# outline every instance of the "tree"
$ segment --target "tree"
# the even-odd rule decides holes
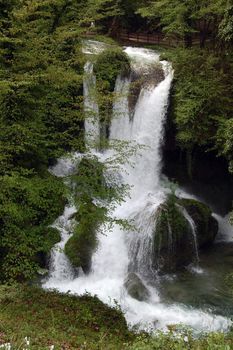
[[[185,40],[186,46],[192,46],[192,38],[195,33],[198,33],[200,40],[200,47],[204,47],[207,38],[210,34],[216,37],[218,29],[218,25],[222,17],[227,4],[226,0],[207,1],[203,0],[202,1],[192,0],[185,1],[175,0],[160,0],[156,1],[152,1],[146,6],[141,7],[138,11],[142,16],[158,23],[158,27],[162,29],[166,34],[179,36]]]
[[[230,4],[230,0],[228,4],[228,5],[224,12],[224,16],[220,24],[219,29],[219,35],[222,40],[228,44],[231,44],[233,40],[233,5]]]

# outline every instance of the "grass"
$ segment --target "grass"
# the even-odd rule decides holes
[[[113,309],[103,304],[98,298],[87,295],[78,297],[67,294],[60,294],[55,291],[48,292],[34,286],[17,285],[13,286],[0,286],[0,349],[5,350],[107,350],[227,350],[233,350],[233,334],[215,333],[207,335],[195,340],[186,329],[180,329],[176,326],[170,326],[167,334],[159,332],[153,337],[147,334],[134,334],[128,330],[123,314],[118,308]],[[11,343],[10,347],[1,344]]]
[[[119,310],[110,308],[102,303],[97,298],[86,295],[79,297],[72,296],[68,294],[62,295],[54,291],[50,292],[45,291],[36,287],[18,286],[12,287],[0,286],[0,344],[9,342],[14,345],[12,349],[26,349],[24,342],[25,337],[30,337],[30,349],[42,350],[54,345],[54,349],[62,349],[66,350],[75,349],[104,349],[108,350],[115,349],[122,349],[125,343],[132,339],[132,334],[127,330],[127,326],[123,315]]]

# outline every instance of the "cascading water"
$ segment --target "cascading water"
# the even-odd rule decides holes
[[[93,73],[93,63],[87,62],[84,68],[85,74],[85,78],[83,83],[84,89],[84,108],[86,117],[85,120],[85,141],[88,148],[94,148],[98,146],[99,142],[100,128],[98,116],[99,111],[98,110],[98,105],[95,100],[96,79]]]
[[[70,237],[70,233],[72,232],[72,226],[74,222],[71,218],[74,213],[76,212],[76,208],[73,206],[66,206],[65,210],[62,216],[59,217],[53,225],[52,227],[58,229],[61,235],[61,241],[55,245],[56,246],[52,249],[50,261],[50,279],[57,281],[64,282],[65,280],[69,280],[74,278],[74,271],[72,267],[69,262],[69,261],[64,252],[64,248],[66,243]]]
[[[196,227],[195,223],[192,218],[189,214],[186,209],[182,207],[181,210],[185,218],[189,224],[191,231],[193,239],[193,243],[195,256],[195,262],[196,266],[198,264],[200,260],[199,258],[198,245],[196,231]]]
[[[223,330],[228,328],[230,321],[223,317],[213,315],[203,311],[193,309],[177,304],[167,305],[162,302],[156,288],[148,284],[147,271],[151,269],[150,252],[152,244],[151,239],[154,227],[154,216],[157,208],[164,200],[166,196],[160,180],[161,170],[161,156],[160,149],[163,138],[163,127],[165,120],[169,94],[173,73],[169,64],[165,62],[159,63],[159,56],[152,51],[138,48],[128,48],[124,51],[131,57],[133,69],[139,67],[142,72],[151,65],[157,65],[161,64],[165,77],[159,84],[155,83],[142,87],[135,109],[134,117],[130,119],[129,107],[127,101],[130,79],[118,77],[115,92],[122,93],[122,97],[115,102],[113,119],[110,132],[110,139],[124,140],[142,145],[139,155],[133,155],[122,171],[121,176],[123,182],[131,186],[130,197],[122,204],[117,207],[112,214],[117,218],[133,220],[136,229],[131,232],[126,232],[116,224],[111,232],[98,233],[99,246],[92,260],[92,270],[90,274],[76,278],[68,274],[68,278],[64,278],[60,272],[60,268],[64,254],[56,249],[55,254],[60,255],[60,259],[54,259],[57,265],[53,265],[54,272],[50,276],[44,286],[48,288],[56,288],[63,292],[71,291],[73,293],[82,294],[86,292],[97,295],[104,302],[114,306],[115,300],[120,304],[129,324],[136,325],[144,329],[153,328],[165,329],[168,324],[174,324],[183,323],[199,330]],[[148,291],[148,298],[144,301],[136,300],[129,295],[125,287],[125,281],[130,271],[136,273]],[[85,93],[87,98],[88,92],[87,83]],[[86,65],[86,70],[90,71],[90,65]],[[87,100],[86,105],[91,105]]]
[[[219,227],[219,234],[217,240],[219,242],[233,242],[233,227],[230,223],[230,214],[228,214],[224,217],[221,216],[217,214],[213,214],[213,217],[218,221]]]

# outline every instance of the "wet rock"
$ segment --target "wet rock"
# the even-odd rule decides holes
[[[139,301],[143,301],[148,300],[150,295],[148,290],[147,288],[137,274],[133,273],[129,273],[125,281],[124,285],[129,295],[133,298]]]
[[[189,199],[180,199],[178,202],[184,207],[195,223],[196,227],[196,230],[198,246],[201,249],[209,246],[213,243],[218,232],[218,223],[216,219],[212,215],[212,213],[209,207],[203,203],[195,200]]]
[[[129,108],[131,118],[133,117],[135,110],[136,104],[138,100],[142,88],[147,88],[149,89],[156,86],[165,79],[165,75],[161,64],[159,63],[154,64],[156,65],[152,65],[145,70],[145,67],[142,68],[142,70],[136,69],[138,70],[132,70],[131,75],[131,82],[129,96],[128,98]]]
[[[153,238],[153,263],[155,270],[161,273],[170,273],[187,266],[192,263],[197,262],[197,249],[204,248],[212,244],[218,231],[218,223],[212,216],[209,207],[198,201],[187,199],[179,199],[172,195],[157,209],[155,220],[155,228]],[[183,214],[185,209],[190,218],[195,223],[193,228],[186,216]]]
[[[176,204],[169,200],[159,206],[157,211],[155,221],[156,219],[153,241],[153,263],[155,270],[161,273],[166,273],[175,272],[176,270],[193,262],[194,256],[194,250],[192,232],[189,224],[182,212]]]

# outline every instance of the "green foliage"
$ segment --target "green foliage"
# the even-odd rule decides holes
[[[172,0],[162,0],[152,1],[154,0],[148,2],[148,4],[144,4],[138,9],[138,13],[149,20],[153,28],[159,29],[170,35],[176,35],[185,39],[186,46],[191,46],[193,36],[196,32],[200,39],[200,46],[204,47],[206,43],[207,37],[216,37],[219,30],[219,26],[220,22],[223,17],[224,11],[227,8],[228,0],[214,0],[216,1],[207,0],[198,1],[192,0],[188,1]]]
[[[109,127],[111,122],[112,112],[112,106],[116,96],[114,92],[115,84],[116,80],[119,75],[126,75],[129,73],[130,65],[129,59],[126,54],[122,50],[122,48],[114,47],[105,50],[100,54],[98,56],[94,66],[94,71],[96,76],[97,82],[97,95],[99,107],[100,115],[101,131],[101,135],[103,138],[107,138],[109,131]]]
[[[229,2],[227,8],[225,9],[224,16],[221,23],[220,22],[219,32],[219,36],[227,43],[231,44],[233,39],[233,5]]]
[[[68,257],[73,266],[77,267],[81,267],[86,274],[90,271],[92,255],[97,247],[98,243],[96,235],[98,229],[100,225],[104,220],[104,213],[107,211],[103,208],[97,207],[93,203],[85,204],[82,203],[79,207],[78,216],[78,222],[76,226],[72,236],[66,244],[65,249],[65,253]]]
[[[223,57],[204,50],[192,49],[189,50],[181,49],[174,51],[167,55],[173,62],[175,73],[175,82],[172,100],[172,113],[177,129],[177,139],[181,147],[190,151],[196,146],[200,146],[206,149],[215,147],[219,128],[222,124],[230,118],[232,111],[232,89],[231,82],[229,78],[229,71],[232,71],[233,67],[230,57],[224,55]]]
[[[220,121],[220,125],[217,134],[216,140],[217,146],[218,151],[219,149],[219,153],[224,155],[229,161],[229,168],[230,172],[233,172],[233,156],[232,158],[233,152],[233,118],[229,118],[231,119]]]
[[[104,7],[102,18],[110,14],[108,5],[112,11],[115,5],[109,1],[100,1],[95,3],[81,1],[67,0],[34,0],[18,2],[14,0],[1,4],[2,11],[0,16],[1,28],[0,51],[0,121],[1,125],[0,136],[0,182],[6,183],[8,198],[2,191],[1,204],[2,210],[0,214],[0,220],[4,221],[3,232],[0,242],[2,262],[2,278],[22,280],[32,277],[39,265],[44,267],[46,254],[51,246],[51,241],[56,242],[58,238],[51,235],[51,229],[46,229],[61,211],[64,204],[64,189],[62,183],[47,172],[48,166],[67,151],[84,151],[83,74],[83,68],[85,61],[81,48],[81,34],[85,32],[88,21],[88,13],[92,12],[96,17]],[[106,185],[105,181],[99,182],[99,174],[95,172],[96,180],[93,180],[93,166],[102,171],[103,166],[93,158],[93,165],[88,172],[79,173],[77,180],[77,197],[82,190],[81,199],[77,204],[81,211],[85,211],[90,222],[90,231],[94,231],[92,222],[96,222],[94,216],[103,216],[103,221],[106,215],[99,207],[92,216],[89,212],[92,199],[97,198],[110,203],[116,194],[116,201],[122,200],[124,191]],[[102,104],[103,115],[113,99],[113,85],[117,75],[126,68],[128,61],[122,50],[117,48],[107,52],[97,60],[98,71],[103,73],[108,63],[108,74],[98,79],[106,86],[98,95],[100,102],[104,91],[108,99]],[[22,195],[16,196],[17,191],[22,191]],[[112,69],[108,61],[112,60]],[[79,230],[85,226],[81,224]],[[16,245],[16,239],[20,244]]]
[[[96,297],[92,297],[87,294],[79,297],[68,294],[60,294],[56,292],[47,292],[38,288],[19,285],[10,287],[0,286],[0,310],[1,316],[0,323],[1,339],[0,344],[10,342],[13,350],[25,348],[32,350],[47,350],[54,344],[54,350],[66,349],[73,350],[81,349],[96,350],[104,349],[109,350],[120,350],[124,347],[124,343],[134,339],[134,335],[129,332],[123,315],[121,311],[115,308],[111,308],[104,304]],[[30,346],[26,346],[25,341],[25,337],[30,338]]]
[[[59,239],[57,232],[48,227],[62,211],[64,206],[64,187],[61,181],[48,174],[45,178],[34,176],[30,178],[16,174],[3,176],[0,180],[1,187],[0,200],[0,218],[1,226],[0,230],[1,272],[1,280],[16,280],[21,281],[30,278],[35,275],[39,266],[43,267],[44,261],[40,261],[41,254],[46,256],[51,248]]]
[[[31,279],[40,267],[45,267],[48,253],[51,248],[59,239],[57,231],[48,227],[62,211],[65,203],[64,196],[65,189],[61,181],[50,175],[47,169],[49,165],[54,163],[56,159],[68,151],[84,149],[83,126],[83,56],[81,52],[80,37],[81,30],[77,27],[78,17],[74,17],[73,11],[78,11],[81,5],[75,5],[75,1],[57,0],[46,0],[38,1],[13,1],[1,2],[2,11],[0,17],[1,28],[0,51],[0,72],[1,76],[0,91],[0,181],[1,185],[0,204],[0,218],[1,226],[0,245],[1,279],[6,281]]]
[[[125,75],[129,72],[130,66],[129,58],[127,56],[122,50],[122,49],[117,47],[115,48],[107,49],[98,55],[94,68],[97,80],[97,86],[99,90],[102,88],[105,90],[109,90],[110,92],[114,92],[115,83],[116,79],[119,74]]]
[[[194,339],[191,335],[187,330],[179,331],[178,328],[176,332],[176,326],[172,327],[168,333],[157,332],[154,336],[150,337],[146,336],[141,336],[137,338],[139,339],[132,344],[134,345],[129,345],[128,350],[158,350],[162,349],[171,350],[211,350],[215,349],[222,350],[229,350],[233,348],[232,340],[232,336],[221,333],[215,333],[204,336],[198,339]]]
[[[74,192],[74,197],[78,211],[75,217],[76,221],[73,234],[66,244],[65,248],[65,252],[72,264],[76,267],[81,267],[86,273],[90,271],[92,254],[98,246],[97,233],[102,225],[103,227],[107,226],[109,230],[115,222],[123,226],[125,225],[124,221],[116,220],[111,215],[111,209],[113,209],[116,204],[121,202],[126,194],[127,190],[127,186],[115,183],[115,178],[113,174],[109,173],[110,169],[108,164],[102,163],[94,156],[87,158],[82,158],[79,164],[75,175],[71,176],[75,185]]]
[[[89,27],[89,30],[94,31],[98,30],[104,33],[110,34],[117,35],[117,32],[122,25],[128,26],[130,21],[134,22],[135,12],[142,0],[134,0],[136,1],[128,0],[116,0],[118,1],[110,0],[88,0],[85,7],[83,11],[84,17],[81,23],[86,25],[86,26],[90,25],[92,21],[95,21],[95,27]]]

